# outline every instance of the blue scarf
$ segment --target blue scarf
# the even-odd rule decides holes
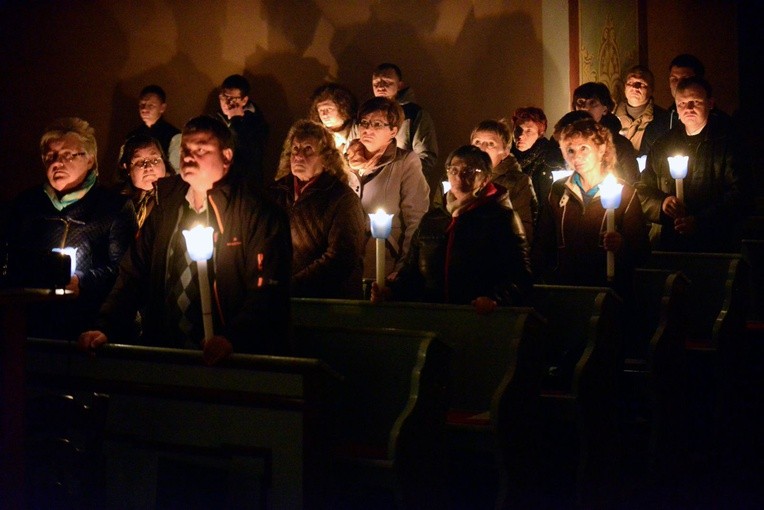
[[[57,191],[51,187],[49,183],[45,182],[43,189],[46,194],[55,208],[60,211],[76,202],[86,195],[89,190],[95,185],[97,178],[97,172],[92,170],[91,170],[81,185],[81,186],[74,190],[65,194],[59,198]]]

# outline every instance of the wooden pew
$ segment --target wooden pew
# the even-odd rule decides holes
[[[619,374],[623,365],[621,355],[621,299],[609,288],[545,285],[536,285],[533,290],[532,305],[547,320],[543,335],[548,378],[544,381],[541,394],[540,429],[551,436],[545,438],[545,445],[556,447],[548,450],[544,468],[548,472],[566,465],[561,451],[567,446],[554,440],[560,437],[577,438],[577,451],[572,452],[575,475],[575,497],[580,505],[605,504],[615,498],[615,475],[618,464],[618,416],[617,407]],[[552,478],[564,485],[565,473],[562,478],[541,476],[548,480]],[[558,496],[565,499],[569,496],[564,493]]]
[[[207,367],[202,364],[201,352],[120,345],[106,345],[90,358],[64,342],[29,338],[26,348],[29,399],[45,394],[70,394],[85,404],[93,392],[110,395],[104,435],[104,502],[99,507],[163,508],[169,501],[192,508],[212,506],[275,508],[315,508],[324,506],[326,489],[327,397],[341,377],[320,360],[235,354],[219,366]]]
[[[301,355],[321,359],[344,376],[343,384],[332,399],[331,427],[334,432],[331,445],[333,495],[332,505],[341,508],[348,506],[362,508],[387,497],[404,508],[436,507],[446,501],[441,478],[433,475],[439,470],[450,376],[448,370],[450,349],[438,339],[436,333],[386,328],[347,328],[339,326],[312,326],[296,325],[294,333],[296,352]]]
[[[531,438],[541,370],[539,331],[543,320],[530,308],[500,308],[487,315],[478,315],[472,306],[390,302],[375,304],[360,301],[308,299],[296,299],[292,300],[292,320],[296,327],[312,327],[345,324],[357,327],[392,327],[434,331],[453,351],[450,369],[452,379],[447,427],[447,447],[452,458],[474,456],[488,459],[489,471],[501,467],[499,474],[500,491],[511,494],[528,474],[528,459],[536,454]],[[477,496],[474,486],[469,494],[461,493],[459,487],[454,486],[451,493],[454,498]],[[492,497],[496,497],[495,486]]]
[[[748,316],[749,328],[758,328],[760,335],[764,334],[764,239],[744,239],[742,242],[742,248],[741,253],[743,258],[748,264],[750,268],[750,275],[751,299]]]

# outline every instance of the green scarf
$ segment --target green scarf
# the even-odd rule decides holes
[[[51,187],[49,183],[45,182],[43,189],[46,194],[55,208],[60,211],[76,202],[86,195],[89,190],[95,185],[97,178],[97,172],[91,170],[84,181],[78,188],[59,197],[57,191]]]

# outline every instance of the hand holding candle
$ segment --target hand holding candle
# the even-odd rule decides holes
[[[668,157],[669,167],[671,176],[676,180],[676,195],[679,202],[684,203],[683,192],[683,179],[686,177],[688,169],[688,156],[674,156],[672,157]]]
[[[620,206],[622,189],[623,185],[618,183],[613,174],[609,174],[600,185],[600,194],[602,207],[606,209],[606,213],[607,233],[615,232],[614,210]],[[613,251],[607,250],[607,276],[608,280],[613,280],[615,274],[614,267],[614,255]]]
[[[387,214],[380,208],[375,214],[369,214],[372,237],[376,239],[376,283],[381,287],[385,287],[385,241],[391,232],[393,214]]]
[[[211,258],[213,254],[213,228],[198,225],[190,230],[183,230],[182,232],[185,238],[189,254],[192,260],[196,261],[198,274],[204,331],[204,341],[213,337],[213,327],[211,311],[211,297],[209,281],[207,273],[207,260]]]

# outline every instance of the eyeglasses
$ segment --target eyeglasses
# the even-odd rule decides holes
[[[648,88],[648,84],[641,82],[629,82],[625,84],[627,88],[628,87],[634,88],[638,90],[644,88]]]
[[[381,121],[376,120],[374,121],[362,120],[359,122],[359,126],[364,129],[371,128],[377,130],[381,129],[384,127],[389,127],[390,125],[389,123],[385,123]]]
[[[232,102],[241,100],[244,98],[241,96],[232,96],[224,93],[220,93],[219,95],[219,99],[222,100],[226,101],[228,103],[232,103]]]
[[[459,176],[463,178],[470,178],[477,173],[482,173],[482,170],[477,168],[471,167],[467,167],[452,165],[447,165],[446,168],[448,175],[453,176]]]
[[[48,154],[43,157],[43,162],[45,166],[49,166],[56,162],[60,161],[64,163],[70,163],[78,157],[85,156],[87,152],[83,152],[69,153],[52,153]]]
[[[135,169],[141,168],[145,169],[145,168],[157,166],[163,159],[156,157],[154,158],[145,158],[141,160],[137,160],[131,163],[131,167]]]

